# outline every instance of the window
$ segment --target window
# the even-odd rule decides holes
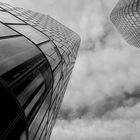
[[[45,115],[40,127],[37,133],[36,137],[41,137],[42,134],[44,129],[46,129],[46,127],[48,119],[48,113],[47,111],[46,115]]]
[[[17,103],[16,102],[16,101],[8,91],[2,84],[0,80],[0,94],[1,92],[0,97],[0,112],[1,110],[0,117],[0,136],[2,136],[2,135],[10,126],[17,118],[18,116],[21,112],[19,107]]]
[[[15,37],[17,38],[12,38],[0,40],[0,67],[1,65],[0,70],[0,75],[1,75],[7,72],[17,66],[21,64],[35,56],[40,54],[40,51],[29,41],[25,38],[23,37]],[[10,76],[12,75],[8,75]],[[9,78],[10,81],[10,77]]]
[[[26,118],[22,115],[18,120],[14,126],[15,127],[12,127],[11,131],[10,131],[6,137],[6,138],[3,139],[9,140],[27,140],[27,125],[25,119]],[[14,110],[13,108],[12,110]],[[24,136],[24,139],[23,138]]]
[[[60,55],[59,57],[58,51],[54,44],[50,41],[49,42],[39,45],[39,47],[43,52],[46,56],[48,60],[49,61],[52,68],[54,70],[61,60]]]
[[[53,103],[55,98],[56,98],[56,95],[60,93],[58,93],[59,87],[59,83],[58,83],[53,91],[52,98],[51,99],[51,103]]]
[[[43,125],[46,125],[48,118],[48,110],[50,103],[50,99],[51,95],[50,97],[52,91],[50,91],[47,97],[43,103],[35,118],[32,123],[29,129],[30,133],[30,139],[34,139],[32,138],[41,136],[38,134],[41,134],[45,126]]]
[[[50,68],[43,55],[42,54],[37,56],[36,56],[28,60],[22,64],[2,75],[2,78],[6,81],[11,80],[9,84],[8,84],[10,91],[11,89],[16,96],[20,104],[23,108],[26,116],[27,118],[28,124],[31,124],[32,121],[35,117],[42,104],[43,101],[47,99],[46,98],[50,92],[50,90],[52,87],[52,74]],[[11,79],[10,77],[14,77],[14,80],[13,78]]]
[[[48,95],[50,90],[52,86],[52,77],[51,72],[46,62],[45,61],[43,62],[37,63],[36,67],[32,59],[31,65],[32,64],[34,68],[33,70],[32,67],[28,70],[28,65],[26,66],[26,70],[22,77],[19,77],[17,81],[15,79],[14,83],[16,83],[11,86],[12,90],[15,94],[16,95],[18,100],[23,108],[29,124],[31,123],[39,109],[42,103]],[[37,60],[38,59],[34,59],[35,63]],[[30,62],[26,62],[27,64]]]
[[[0,37],[7,36],[12,36],[13,34],[13,36],[18,34],[18,33],[9,28],[4,25],[0,23]]]
[[[54,71],[53,73],[54,77],[54,81],[53,90],[59,81],[60,81],[62,70],[63,66],[62,68],[62,63],[60,63]]]
[[[49,40],[49,38],[37,30],[32,27],[28,25],[11,25],[12,28],[24,35],[34,42],[36,44],[40,44],[38,43],[44,42]]]
[[[9,12],[0,11],[0,21],[2,21],[4,23],[25,23],[23,22],[14,16],[8,13]]]
[[[42,84],[37,87],[38,88],[38,92],[35,96],[27,107],[26,106],[25,113],[27,117],[31,111],[36,104],[39,99],[40,99],[42,94],[44,93],[45,89],[45,84]]]
[[[29,107],[26,106],[28,105],[26,105],[29,99],[32,100],[30,99],[33,95],[34,93],[35,95],[35,91],[40,91],[38,90],[42,88],[41,93],[40,92],[36,95],[38,96],[40,96],[35,98],[39,98],[41,95],[43,93],[45,89],[44,84],[43,85],[44,80],[41,74],[40,73],[35,71],[33,74],[29,74],[31,75],[27,77],[29,78],[26,78],[26,80],[22,81],[26,83],[26,82],[29,84],[25,87],[23,87],[25,84],[23,83],[22,85],[21,83],[22,87],[22,88],[20,88],[21,86],[19,86],[19,91],[20,90],[22,90],[23,89],[17,97],[21,105],[25,107],[23,108],[27,108],[25,110],[25,114],[27,115],[29,114],[29,110],[32,110],[30,109],[33,104],[35,104],[35,100],[36,101],[35,99],[32,104],[32,105],[29,104],[30,105]],[[28,83],[29,82],[30,80],[30,83]]]
[[[26,39],[22,37],[17,37],[19,38],[6,39],[2,40],[2,43],[0,48],[1,56],[1,66],[2,64],[1,71],[1,77],[5,82],[9,88],[16,96],[20,104],[23,108],[27,117],[27,120],[29,124],[31,123],[43,102],[48,94],[52,86],[52,74],[48,63],[47,63],[45,58],[39,50],[30,42]]]

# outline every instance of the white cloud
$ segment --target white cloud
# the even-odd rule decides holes
[[[127,92],[131,94],[140,84],[140,72],[139,74],[140,68],[140,62],[139,64],[140,56],[140,50],[136,48],[123,48],[121,49],[111,48],[108,46],[107,48],[103,49],[102,48],[94,51],[89,51],[85,52],[85,51],[80,52],[74,69],[73,76],[71,80],[69,85],[69,89],[66,95],[65,94],[64,106],[69,106],[69,105],[74,107],[85,104],[85,103],[89,104],[94,104],[96,101],[104,99],[105,96],[117,96]]]
[[[70,139],[77,140],[139,140],[140,136],[139,132],[140,126],[140,121],[132,121],[117,119],[119,120],[109,120],[111,121],[97,120],[88,122],[83,120],[73,120],[75,121],[68,123],[70,122],[62,121],[58,122],[58,123],[54,129],[53,134],[54,135],[51,140],[72,140]]]
[[[123,108],[123,107],[116,110],[115,111],[108,114],[101,119],[95,118],[97,119],[89,118],[76,119],[72,121],[60,120],[57,122],[56,127],[55,127],[53,132],[53,136],[51,140],[72,140],[70,139],[79,140],[139,140],[140,138],[140,119],[139,121],[140,114],[139,109],[140,111],[140,104],[137,105],[133,107],[125,108]]]

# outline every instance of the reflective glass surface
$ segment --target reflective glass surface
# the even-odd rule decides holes
[[[1,23],[0,24],[0,37],[7,36],[11,36],[19,34],[18,33],[9,28]]]
[[[22,115],[17,121],[14,126],[13,126],[11,130],[8,134],[8,136],[7,134],[4,140],[28,140],[27,126],[26,121],[24,116]]]
[[[25,23],[14,16],[8,13],[9,12],[0,11],[0,21],[2,21],[4,23]]]
[[[4,74],[5,73],[15,67],[23,63],[29,59],[39,54],[40,52],[34,45],[25,38],[23,37],[15,37],[17,38],[12,38],[0,40],[0,67],[1,65],[0,70],[0,75]]]
[[[20,108],[16,101],[9,91],[7,90],[5,86],[4,87],[1,81],[0,82],[0,108],[1,112],[0,119],[0,140],[1,138],[1,137],[4,133],[14,122],[19,116],[21,112]],[[8,102],[8,106],[7,104]]]
[[[53,88],[55,88],[55,87],[59,81],[61,77],[62,71],[62,64],[60,63],[55,69],[53,75],[54,73],[54,83]]]
[[[12,28],[19,32],[27,37],[35,43],[38,44],[45,41],[49,40],[50,39],[39,31],[28,25],[11,25]]]
[[[50,96],[52,91],[50,91],[47,97],[43,103],[35,118],[32,123],[29,129],[30,131],[30,139],[32,139],[36,137],[39,138],[41,135],[47,124],[49,110],[50,100],[51,96]]]
[[[50,64],[53,70],[54,70],[61,60],[59,55],[58,54],[56,49],[57,49],[54,44],[50,41],[49,42],[39,45],[39,47],[43,52],[49,61]]]

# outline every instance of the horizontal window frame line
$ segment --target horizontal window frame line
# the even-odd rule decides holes
[[[0,36],[0,40],[5,39],[14,38],[23,36],[19,34],[16,35],[12,35],[6,36]]]
[[[29,25],[26,23],[7,23],[3,22],[4,24],[9,25]]]
[[[36,44],[38,45],[39,48],[39,46],[47,43],[51,41],[49,37],[49,40]]]

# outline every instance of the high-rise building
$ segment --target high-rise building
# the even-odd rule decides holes
[[[119,1],[115,7],[112,11],[111,15],[110,16],[111,20],[118,30],[123,36],[127,42],[131,45],[138,47],[140,47],[140,0],[119,0]]]
[[[80,37],[74,32],[52,18],[48,16],[28,10],[26,10],[8,5],[9,4],[0,3],[0,111],[0,139],[5,140],[47,140],[50,138],[51,132],[56,120],[57,115],[61,105],[62,101],[76,58],[78,50],[80,43]]]

